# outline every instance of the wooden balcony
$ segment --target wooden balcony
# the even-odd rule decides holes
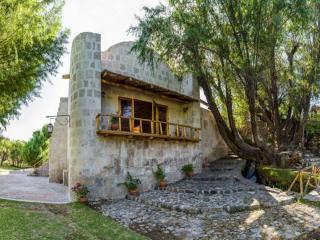
[[[186,125],[168,122],[157,121],[148,119],[137,118],[120,116],[119,115],[109,114],[104,115],[98,114],[96,117],[96,122],[97,134],[103,136],[126,136],[130,138],[137,138],[158,139],[175,140],[196,142],[200,141],[200,128],[198,128]]]

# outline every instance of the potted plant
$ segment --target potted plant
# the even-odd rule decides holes
[[[184,165],[181,169],[185,174],[188,178],[189,177],[193,176],[193,171],[194,169],[192,164],[188,164]]]
[[[84,185],[80,183],[76,183],[76,184],[73,188],[72,186],[72,191],[75,192],[75,193],[77,197],[79,202],[83,203],[87,203],[88,201],[87,194],[88,196],[89,191],[87,187],[87,186]]]
[[[131,174],[128,171],[127,177],[125,182],[121,183],[123,185],[126,187],[129,193],[129,194],[134,196],[139,195],[139,191],[138,187],[141,183],[140,179],[136,178],[133,178]]]
[[[111,119],[111,130],[118,130],[119,128],[119,122],[117,117],[113,116]]]
[[[154,173],[155,178],[156,178],[159,184],[159,188],[161,188],[159,189],[167,187],[167,181],[165,179],[165,174],[163,170],[160,166],[161,165],[157,165],[157,169]]]

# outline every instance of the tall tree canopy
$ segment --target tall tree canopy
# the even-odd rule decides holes
[[[60,63],[59,59],[65,51],[64,44],[66,43],[68,35],[68,30],[63,30],[61,23],[61,11],[63,4],[63,0],[1,0],[0,3],[0,97],[0,128],[5,127],[11,117],[17,115],[20,106],[39,94],[39,91],[44,81],[47,80],[49,75],[55,74]]]
[[[49,140],[50,134],[49,134],[47,129],[47,125],[44,125],[41,129],[34,132],[33,133],[32,138],[23,145],[22,154],[22,158],[25,163],[30,166],[34,166],[38,167],[39,166],[45,162],[47,162],[49,157]]]
[[[276,162],[279,158],[279,152],[285,149],[298,147],[304,140],[304,131],[312,98],[317,97],[319,87],[320,61],[320,0],[314,0],[169,0],[167,6],[161,5],[154,8],[144,8],[145,16],[138,19],[140,24],[130,29],[137,37],[137,41],[131,50],[136,52],[142,61],[149,62],[152,66],[159,60],[165,60],[177,73],[191,72],[198,81],[204,91],[210,109],[217,123],[220,132],[225,141],[233,151],[243,157],[257,161]],[[250,127],[245,137],[241,131],[241,126],[243,122]]]

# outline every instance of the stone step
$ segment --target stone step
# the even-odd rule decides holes
[[[199,174],[197,174],[191,177],[187,177],[183,180],[206,181],[222,181],[233,180],[237,179],[242,178],[240,171],[213,171],[209,170],[211,171],[205,171]]]
[[[262,190],[266,189],[266,187],[261,185],[255,184],[250,181],[241,181],[238,179],[231,179],[233,180],[219,181],[204,181],[188,180],[180,181],[176,183],[170,184],[165,188],[159,189],[161,188],[155,188],[158,190],[164,190],[174,192],[190,193],[210,195],[215,194],[229,194],[237,192],[249,191]]]
[[[136,201],[144,204],[186,213],[191,214],[214,213],[225,211],[231,213],[242,211],[251,210],[289,204],[294,202],[296,200],[294,196],[288,196],[283,193],[264,191],[258,190],[254,191],[236,192],[228,195],[222,194],[207,195],[188,193],[180,193],[175,192],[155,190],[143,193],[139,196],[128,196],[128,199]]]
[[[103,215],[110,217],[121,223],[121,224],[153,239],[165,240],[180,239],[197,239],[204,234],[203,229],[203,220],[189,215],[183,212],[170,211],[170,210],[148,205],[125,199],[115,202],[106,203],[99,207]]]
[[[202,194],[207,195],[220,194],[227,195],[225,194],[230,194],[238,192],[250,191],[254,191],[257,189],[254,187],[240,187],[242,186],[230,188],[228,189],[220,187],[202,188],[194,189],[196,188],[189,187],[191,188],[185,187],[181,187],[169,186],[165,188],[156,188],[156,190],[165,191],[175,192],[179,193],[187,193]]]
[[[226,172],[230,171],[234,171],[234,168],[231,167],[227,168],[229,167],[224,167],[220,168],[215,166],[216,167],[210,166],[210,170],[213,171]]]
[[[216,176],[212,175],[204,176],[203,175],[199,176],[195,176],[188,178],[183,179],[187,181],[189,180],[204,181],[226,181],[236,179],[238,178],[236,176],[232,176],[228,174],[224,174],[226,175],[220,175]]]
[[[232,159],[228,158],[221,158],[223,159],[219,159],[212,161],[210,161],[210,163],[223,164],[231,164],[229,165],[240,164],[245,163],[245,160],[244,160],[240,158],[236,158]]]
[[[231,168],[236,169],[241,169],[245,166],[245,162],[243,161],[230,161],[226,162],[220,161],[212,161],[214,162],[210,162],[209,167],[211,169],[216,169],[220,168],[220,169],[224,168],[231,169]]]

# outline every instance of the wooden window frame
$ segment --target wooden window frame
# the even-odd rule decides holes
[[[167,109],[166,120],[168,123],[168,111],[169,107],[167,105],[161,104],[156,103],[154,100],[149,101],[138,99],[138,98],[118,96],[118,112],[119,116],[122,116],[121,100],[125,100],[128,101],[128,99],[131,103],[131,120],[130,126],[133,126],[134,124],[132,121],[134,121],[135,117],[134,101],[138,101],[145,102],[152,104],[152,112],[151,133],[154,134],[154,123],[155,121],[159,121],[158,118],[158,113],[157,113],[156,114],[156,120],[155,117],[154,110],[156,107],[156,111],[158,112],[158,110],[157,106],[163,107]],[[159,134],[159,127],[156,127],[156,134]],[[168,125],[167,123],[167,129],[166,131],[168,135]],[[130,131],[132,131],[131,127],[130,127]]]

